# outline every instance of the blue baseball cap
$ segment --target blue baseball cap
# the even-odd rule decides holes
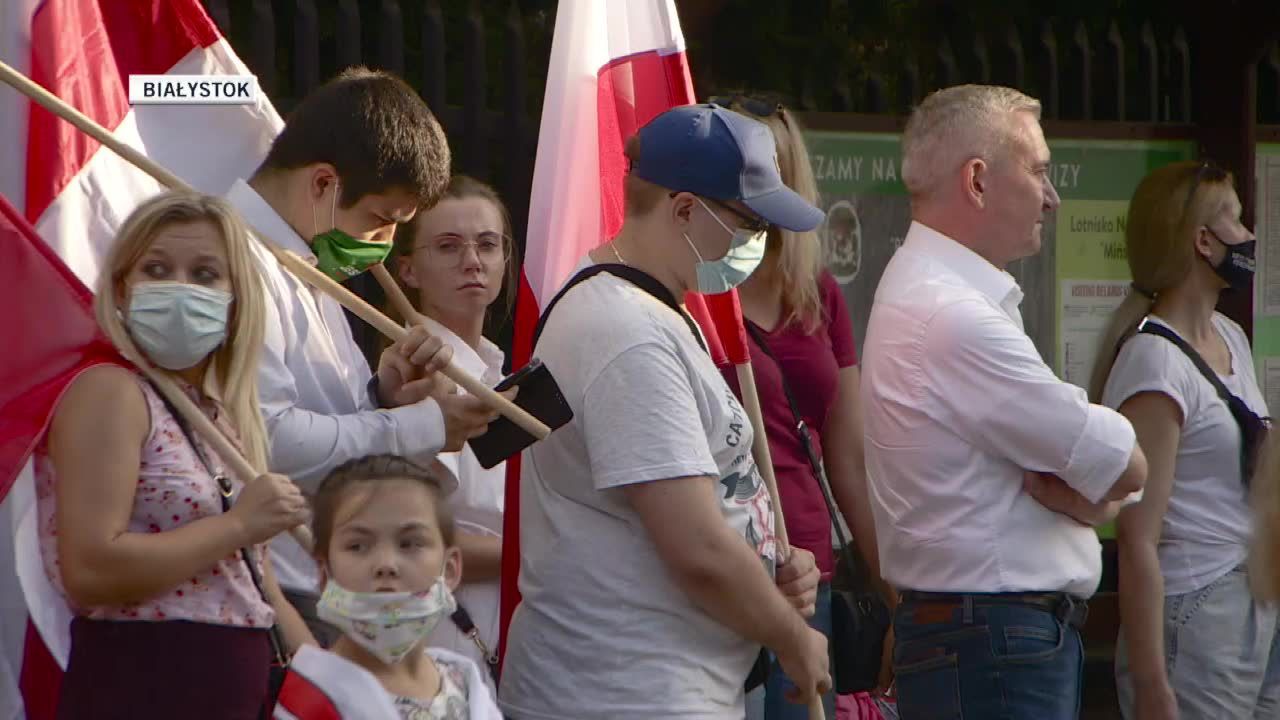
[[[630,169],[637,177],[670,190],[688,192],[721,201],[739,201],[769,223],[796,232],[812,231],[823,221],[824,214],[785,185],[781,179],[773,134],[763,123],[715,104],[678,106],[659,115],[639,130],[640,158]]]

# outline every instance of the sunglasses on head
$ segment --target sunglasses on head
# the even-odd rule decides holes
[[[781,102],[771,101],[760,98],[739,94],[717,96],[710,98],[709,102],[728,108],[738,107],[759,118],[767,118],[777,114],[785,124],[786,118],[783,113],[784,107]]]
[[[1211,161],[1206,160],[1201,163],[1197,170],[1190,186],[1183,210],[1183,214],[1189,211],[1197,190],[1202,183],[1206,181],[1215,183],[1225,181],[1229,175],[1226,170]]]

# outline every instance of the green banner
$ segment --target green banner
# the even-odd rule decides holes
[[[1055,287],[1055,370],[1067,381],[1087,388],[1100,339],[1111,314],[1128,293],[1130,278],[1126,255],[1124,235],[1129,198],[1142,178],[1155,168],[1192,157],[1193,145],[1189,142],[1070,140],[1051,141],[1055,182],[1063,201],[1054,221]]]

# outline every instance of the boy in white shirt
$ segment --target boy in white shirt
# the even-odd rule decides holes
[[[422,99],[402,80],[383,72],[351,67],[310,94],[294,109],[263,163],[248,182],[238,181],[226,196],[264,242],[292,251],[340,283],[382,261],[390,250],[395,226],[438,200],[450,176],[450,156],[444,132]],[[361,456],[389,453],[424,461],[443,450],[459,450],[466,439],[482,433],[494,415],[481,401],[466,395],[431,397],[436,371],[452,359],[451,349],[419,327],[383,353],[373,376],[338,301],[311,287],[281,266],[265,247],[255,247],[266,289],[267,309],[266,332],[259,373],[260,400],[271,444],[271,470],[287,475],[309,492],[336,466]],[[272,557],[281,586],[323,645],[336,638],[313,614],[320,579],[314,561],[290,536],[279,536],[272,544]]]

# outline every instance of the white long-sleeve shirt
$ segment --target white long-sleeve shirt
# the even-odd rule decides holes
[[[260,402],[269,438],[271,470],[288,476],[307,492],[314,492],[325,476],[342,463],[371,454],[392,454],[422,461],[432,458],[445,444],[445,427],[439,406],[432,400],[392,409],[376,409],[366,389],[372,373],[353,336],[340,303],[286,271],[267,249],[254,242],[253,248],[265,285],[266,325],[258,378]],[[313,263],[317,260],[307,244],[253,188],[241,179],[225,197],[242,215],[261,240],[291,251]],[[286,533],[270,543],[279,585],[293,591],[319,594],[319,573],[312,558]]]
[[[920,223],[913,223],[904,243],[888,264],[876,292],[863,351],[862,393],[870,493],[884,578],[899,588],[945,592],[1067,591],[1079,596],[1093,595],[1101,576],[1101,547],[1094,529],[1042,506],[1023,489],[1024,469],[1056,474],[1091,502],[1102,498],[1126,468],[1136,441],[1130,422],[1111,408],[1089,404],[1085,391],[1054,376],[1024,331],[1019,306],[1023,294],[1012,277],[962,245]]]

